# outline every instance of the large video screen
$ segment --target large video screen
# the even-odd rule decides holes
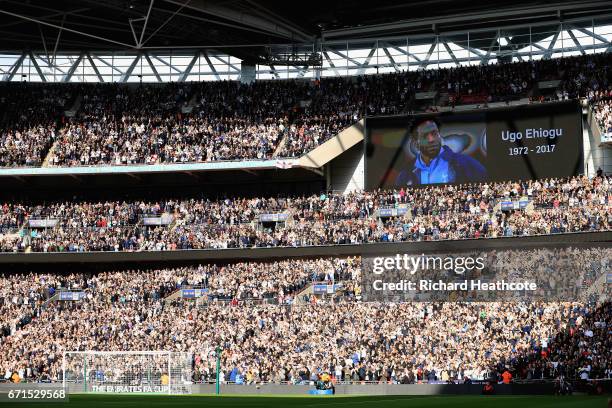
[[[535,179],[576,175],[582,172],[582,127],[580,107],[576,101],[468,111],[389,117],[366,118],[366,150],[365,171],[366,189],[493,181]]]

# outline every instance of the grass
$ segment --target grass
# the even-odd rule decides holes
[[[208,395],[167,396],[151,395],[71,394],[69,402],[65,404],[37,403],[2,403],[2,407],[37,407],[50,406],[76,408],[110,407],[114,408],[161,407],[194,407],[217,408],[247,407],[262,408],[306,408],[323,407],[338,408],[359,407],[392,408],[396,407],[425,408],[451,407],[456,408],[479,408],[483,407],[500,408],[587,408],[592,407],[607,408],[609,396],[571,396],[567,397],[547,396],[407,396],[390,395],[386,396],[350,396],[346,395],[330,396],[260,396],[226,395],[219,397]]]

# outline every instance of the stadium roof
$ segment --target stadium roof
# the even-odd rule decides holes
[[[248,61],[260,61],[266,49],[275,44],[312,44],[318,41],[348,40],[398,35],[429,35],[454,31],[548,22],[555,24],[567,19],[591,17],[609,19],[612,14],[612,1],[576,1],[493,0],[485,1],[447,0],[412,1],[406,2],[383,0],[290,1],[218,0],[56,0],[52,2],[40,0],[5,0],[0,3],[0,51],[13,51],[30,49],[62,52],[77,51],[129,51],[160,49],[215,49]]]

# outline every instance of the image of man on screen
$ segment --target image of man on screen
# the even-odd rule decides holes
[[[415,143],[417,151],[416,157],[409,161],[409,165],[400,172],[395,181],[395,185],[399,186],[412,185],[421,185],[447,183],[460,183],[485,181],[487,173],[485,167],[477,160],[466,154],[454,152],[451,148],[443,144],[443,140],[439,130],[440,126],[437,120],[429,118],[414,122],[410,132],[410,142]]]

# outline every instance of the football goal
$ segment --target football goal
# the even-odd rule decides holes
[[[159,351],[66,351],[63,356],[63,386],[73,392],[128,393],[179,394],[191,394],[193,358],[192,353]]]

